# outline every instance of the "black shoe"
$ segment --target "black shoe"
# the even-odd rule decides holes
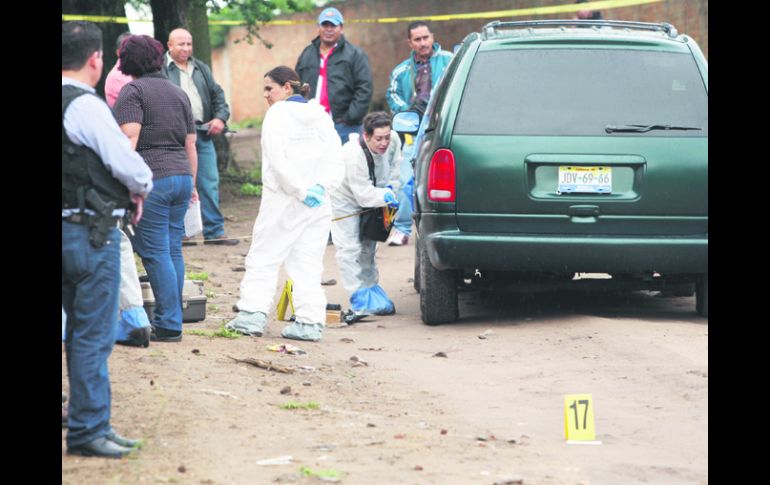
[[[182,339],[182,332],[171,331],[156,327],[152,329],[150,337],[150,341],[165,342],[180,342]]]
[[[82,445],[72,447],[68,447],[67,452],[69,455],[92,456],[111,458],[121,458],[129,454],[132,450],[131,448],[127,448],[119,445],[114,442],[109,440],[105,437],[101,437]]]
[[[212,239],[208,239],[204,240],[204,244],[224,245],[231,246],[237,245],[240,241],[237,239],[230,239],[223,236],[220,238]]]
[[[151,331],[150,327],[142,327],[140,328],[136,328],[130,331],[127,340],[120,340],[116,341],[116,345],[117,344],[128,346],[143,347],[148,347],[150,342],[151,336]]]
[[[140,448],[143,440],[135,440],[124,437],[118,434],[112,429],[106,436],[108,440],[121,446],[127,448]]]

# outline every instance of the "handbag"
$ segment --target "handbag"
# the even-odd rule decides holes
[[[377,207],[373,208],[365,208],[360,217],[359,236],[362,241],[366,239],[383,242],[387,240],[394,221],[386,219],[385,215],[386,207]],[[376,187],[376,178],[374,172],[374,163],[373,158],[368,148],[365,144],[364,137],[360,136],[359,142],[366,157],[369,171],[369,175],[372,182]]]

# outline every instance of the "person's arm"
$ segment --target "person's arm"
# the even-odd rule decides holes
[[[391,130],[391,146],[389,146],[387,152],[391,157],[390,162],[391,166],[391,170],[388,177],[388,183],[392,188],[393,191],[397,193],[401,186],[400,175],[400,168],[403,156],[402,153],[401,142],[397,132]]]
[[[131,144],[131,148],[136,151],[136,148],[141,130],[142,125],[139,123],[135,123],[126,123],[119,126],[121,130],[128,138]]]
[[[323,154],[326,169],[321,183],[328,193],[333,192],[343,182],[345,175],[345,164],[343,160],[342,147],[339,136],[334,128],[333,122],[329,116],[324,118],[324,125],[322,128],[321,135],[325,149]]]
[[[206,64],[199,62],[196,67],[199,67],[206,80],[206,83],[209,89],[209,97],[211,104],[212,119],[208,120],[209,126],[208,135],[217,135],[223,132],[226,121],[229,119],[230,115],[229,107],[226,101],[225,94],[223,90],[219,84],[215,82],[213,75],[210,69]]]
[[[300,186],[296,183],[300,178],[292,161],[286,158],[286,139],[285,135],[291,128],[291,121],[281,113],[276,112],[277,105],[270,108],[265,116],[262,127],[261,142],[263,159],[268,162],[262,166],[269,166],[269,172],[275,179],[279,189],[291,196],[297,198],[300,202],[304,201],[307,195],[307,187]]]
[[[372,98],[373,88],[372,75],[367,55],[362,51],[359,50],[356,56],[354,56],[352,68],[353,70],[353,86],[354,96],[343,119],[346,124],[350,124],[355,120],[361,120],[367,113]]]
[[[197,137],[195,133],[187,134],[185,140],[185,150],[189,160],[193,179],[192,186],[192,192],[191,203],[198,201],[198,195],[196,187],[197,175],[198,161],[196,145],[196,141]]]
[[[410,68],[409,61],[400,64],[391,72],[389,85],[386,94],[386,99],[391,110],[394,114],[406,110],[408,107],[408,101],[403,98],[400,93],[402,92],[401,83],[409,81],[408,71]]]
[[[131,193],[146,196],[153,187],[151,170],[138,153],[134,151],[128,138],[124,135],[105,102],[93,95],[82,95],[73,101],[65,113],[64,124],[67,134],[74,143],[91,148],[101,159],[112,175],[128,188]]]

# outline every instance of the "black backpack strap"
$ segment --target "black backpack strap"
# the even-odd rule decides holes
[[[376,179],[374,171],[374,163],[373,158],[368,148],[365,143],[363,136],[359,136],[359,143],[366,157],[367,161],[370,179],[372,180],[374,186],[376,187]]]

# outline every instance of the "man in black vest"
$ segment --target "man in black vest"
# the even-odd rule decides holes
[[[101,30],[91,22],[64,22],[62,26],[62,304],[67,316],[65,344],[70,393],[68,415],[67,454],[119,458],[129,453],[139,443],[116,434],[110,424],[111,395],[107,362],[114,343],[117,324],[120,271],[120,232],[116,224],[133,208],[133,224],[139,223],[144,199],[152,188],[152,173],[141,157],[133,150],[127,137],[121,132],[106,103],[94,94],[103,69]]]

